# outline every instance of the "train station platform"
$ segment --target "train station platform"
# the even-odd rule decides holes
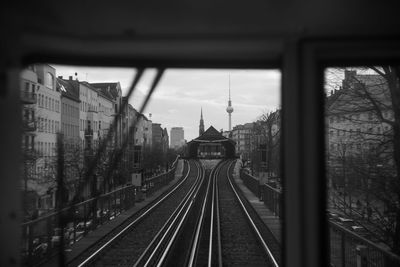
[[[132,216],[150,203],[178,182],[182,176],[184,167],[183,161],[182,159],[178,161],[177,168],[175,172],[175,176],[173,180],[166,186],[155,192],[150,196],[145,197],[143,201],[135,203],[135,206],[123,212],[117,216],[112,220],[106,222],[96,229],[90,232],[85,236],[74,244],[71,249],[64,250],[67,264],[72,261],[88,249],[110,233],[116,228],[127,220]],[[58,266],[59,259],[57,255],[50,260],[41,266],[51,267],[49,266]]]
[[[234,170],[233,177],[235,182],[258,214],[270,230],[279,243],[282,244],[282,236],[281,234],[282,226],[281,222],[278,217],[274,215],[274,213],[267,208],[262,201],[260,201],[258,197],[251,191],[247,187],[243,182],[243,181],[240,177],[239,173],[240,165],[239,161],[236,161],[235,169]]]

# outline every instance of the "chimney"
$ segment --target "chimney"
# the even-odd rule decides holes
[[[59,79],[63,79],[63,76],[58,76]]]
[[[334,93],[332,89],[330,92],[330,95],[333,95]]]
[[[72,76],[69,76],[69,80],[72,80]]]

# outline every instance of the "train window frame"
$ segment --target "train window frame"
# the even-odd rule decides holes
[[[303,40],[292,43],[285,54],[282,83],[283,130],[284,186],[285,216],[284,225],[285,254],[286,266],[296,266],[300,261],[302,266],[329,266],[329,240],[326,210],[325,136],[324,97],[324,72],[327,67],[340,66],[361,66],[371,64],[389,64],[393,62],[399,62],[400,56],[399,41],[381,38],[338,38],[336,39],[323,39]],[[299,86],[298,91],[294,87],[297,82]]]
[[[323,155],[325,151],[323,80],[323,71],[327,66],[361,65],[371,63],[398,61],[400,57],[399,41],[393,40],[349,40],[345,38],[332,40],[315,40],[299,39],[287,42],[276,40],[248,40],[235,43],[231,40],[166,40],[134,41],[135,45],[131,47],[130,41],[110,43],[96,40],[97,50],[93,51],[87,49],[93,42],[85,40],[85,44],[77,44],[82,41],[64,40],[57,37],[48,39],[42,36],[30,36],[24,44],[20,55],[13,54],[2,71],[1,82],[5,89],[0,94],[1,125],[8,125],[8,130],[1,133],[2,141],[0,177],[4,177],[1,189],[0,200],[10,205],[1,205],[1,232],[2,240],[7,240],[8,245],[0,259],[0,263],[11,264],[19,264],[19,240],[20,232],[18,212],[21,202],[19,194],[14,194],[19,187],[18,175],[21,156],[19,149],[22,136],[18,134],[21,121],[19,99],[19,72],[21,66],[33,62],[54,62],[68,64],[79,62],[94,66],[177,67],[197,68],[201,67],[216,68],[279,68],[282,73],[281,79],[282,129],[282,147],[284,183],[283,258],[284,266],[328,266],[328,240],[325,213],[325,164]],[[194,52],[192,56],[187,52]]]

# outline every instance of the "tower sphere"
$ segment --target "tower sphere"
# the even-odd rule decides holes
[[[232,106],[228,106],[226,109],[226,110],[228,113],[232,113],[234,110]]]

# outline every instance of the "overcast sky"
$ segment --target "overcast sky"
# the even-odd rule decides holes
[[[273,111],[280,106],[280,94],[281,76],[279,70],[233,70],[177,69],[167,69],[144,112],[149,119],[151,112],[151,120],[155,123],[160,123],[170,132],[171,127],[184,127],[185,137],[188,141],[198,136],[200,113],[202,107],[205,129],[212,125],[218,130],[228,130],[228,115],[226,111],[228,99],[229,77],[230,76],[231,97],[234,110],[232,114],[232,126],[254,121],[265,111]],[[120,82],[123,92],[125,96],[135,74],[135,69],[119,68],[108,68],[86,67],[52,65],[56,70],[56,75],[66,78],[77,73],[79,81],[98,82]],[[155,69],[148,69],[144,74],[129,102],[135,108],[139,110],[143,99],[147,92],[155,74]]]

